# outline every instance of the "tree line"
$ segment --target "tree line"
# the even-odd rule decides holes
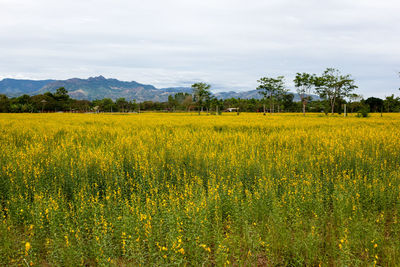
[[[297,73],[295,78],[293,81],[297,92],[301,100],[302,108],[302,112],[305,114],[307,106],[310,101],[310,94],[312,93],[316,94],[325,101],[325,106],[324,111],[327,112],[328,106],[332,114],[337,110],[340,112],[340,106],[336,107],[338,103],[346,103],[352,95],[352,91],[357,88],[354,81],[351,77],[351,75],[342,75],[339,70],[332,68],[327,68],[319,77],[315,74],[303,73]],[[275,104],[281,98],[289,92],[285,85],[284,76],[279,76],[275,78],[263,77],[258,80],[259,85],[257,88],[265,101],[268,102],[270,107],[269,111],[273,113]],[[264,107],[264,115],[265,113],[265,105]]]
[[[218,99],[210,91],[211,85],[204,83],[194,83],[192,87],[193,93],[179,93],[169,96],[167,101],[163,102],[145,101],[139,103],[134,100],[128,100],[121,98],[114,100],[107,98],[92,101],[86,100],[78,100],[70,98],[66,89],[62,87],[57,89],[55,93],[47,92],[43,94],[31,96],[23,95],[19,97],[9,98],[5,95],[0,95],[0,112],[20,113],[25,112],[126,112],[161,111],[173,112],[178,111],[195,111],[199,113],[204,112],[217,114],[232,108],[237,112],[261,112],[265,113],[284,112],[309,112],[342,113],[346,107],[347,112],[400,112],[400,98],[393,95],[389,96],[384,99],[373,97],[363,99],[361,95],[354,93],[357,87],[350,74],[342,75],[338,69],[328,68],[320,75],[305,73],[297,73],[293,81],[300,99],[299,103],[294,101],[294,95],[287,89],[284,76],[272,77],[263,77],[259,79],[257,89],[263,99],[242,99],[238,98]],[[312,99],[312,94],[318,95],[319,99]]]
[[[320,75],[305,73],[297,73],[293,81],[297,92],[300,98],[300,103],[293,102],[293,94],[289,92],[286,85],[284,76],[272,77],[263,77],[258,80],[258,87],[256,88],[262,97],[261,101],[253,99],[248,100],[238,99],[229,104],[237,107],[237,110],[259,112],[261,107],[263,114],[283,111],[296,112],[302,111],[304,115],[307,111],[331,113],[353,112],[355,111],[364,113],[371,112],[400,112],[400,98],[392,95],[383,99],[372,97],[364,100],[361,95],[354,93],[354,89],[358,88],[350,74],[343,75],[338,69],[332,68],[328,68]],[[196,83],[192,85],[194,101],[197,105],[198,113],[202,112],[204,107],[208,110],[213,105],[218,113],[219,101],[209,91],[211,85],[204,83]],[[317,100],[312,99],[312,93],[318,95],[319,99]]]

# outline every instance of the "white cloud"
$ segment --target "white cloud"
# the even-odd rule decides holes
[[[194,80],[203,80],[214,84],[217,89],[249,90],[255,87],[259,76],[284,74],[290,82],[296,72],[303,71],[320,73],[327,67],[337,67],[345,73],[351,73],[357,80],[362,94],[383,96],[398,92],[400,81],[395,72],[400,70],[400,29],[400,3],[396,1],[348,0],[309,1],[279,0],[268,1],[220,0],[216,1],[168,0],[131,1],[125,0],[69,1],[31,0],[0,0],[0,77],[56,78],[85,77],[100,74],[111,77],[148,83],[161,87],[174,85],[179,86]]]

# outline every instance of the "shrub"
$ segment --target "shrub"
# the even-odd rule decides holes
[[[368,117],[369,115],[369,109],[368,107],[364,105],[365,106],[363,106],[359,109],[357,113],[357,117]]]

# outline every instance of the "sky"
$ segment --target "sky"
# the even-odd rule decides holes
[[[293,78],[297,72],[321,73],[328,67],[338,68],[343,74],[351,74],[359,87],[356,92],[366,97],[373,96],[384,97],[392,94],[400,95],[400,0],[394,0],[317,0],[134,0],[0,0],[0,78],[58,79],[81,78],[102,75],[106,77],[151,84],[157,87],[188,86],[199,81],[210,83],[215,91],[243,91],[256,89],[258,78],[285,75],[288,88],[294,91]]]

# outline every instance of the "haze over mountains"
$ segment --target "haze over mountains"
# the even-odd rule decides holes
[[[32,95],[43,94],[47,92],[55,92],[58,88],[63,87],[67,89],[71,97],[75,99],[95,100],[96,99],[110,98],[114,100],[120,98],[124,98],[128,100],[134,99],[138,102],[147,101],[167,101],[169,95],[173,95],[180,92],[187,93],[192,93],[191,87],[172,87],[159,89],[151,85],[142,84],[134,81],[128,82],[110,78],[109,80],[102,76],[98,76],[85,79],[75,78],[64,80],[31,80],[11,79],[7,78],[0,81],[0,94],[4,94],[10,97],[16,97],[25,94]],[[232,91],[228,92],[220,92],[213,94],[218,98],[223,99],[232,98],[237,98],[248,99],[253,98],[260,99],[261,97],[257,90],[236,92]],[[298,95],[294,94],[294,100],[299,101]]]

